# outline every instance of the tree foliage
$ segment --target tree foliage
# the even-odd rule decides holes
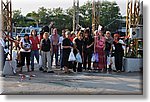
[[[73,16],[73,7],[69,8],[65,10],[64,10],[61,8],[60,7],[51,9],[49,8],[40,7],[37,12],[33,11],[29,13],[25,16],[22,15],[20,10],[17,10],[13,11],[13,21],[18,23],[17,24],[16,26],[29,26],[29,25],[30,23],[32,27],[34,24],[38,22],[40,26],[49,25],[52,21],[54,22],[54,26],[58,28],[59,31],[66,28],[70,30],[72,30],[73,22],[72,24]],[[115,31],[119,28],[119,23],[117,19],[120,19],[121,16],[119,12],[120,12],[119,6],[118,6],[116,2],[114,2],[104,1],[100,3],[100,10],[98,13],[100,14],[99,19],[100,20],[99,24],[103,26],[106,29],[114,32]],[[83,5],[79,7],[79,24],[83,27],[90,27],[92,24],[92,3],[89,1]],[[35,20],[26,20],[29,18],[33,18]]]

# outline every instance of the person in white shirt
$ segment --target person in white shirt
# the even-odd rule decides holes
[[[31,51],[32,43],[30,39],[29,41],[29,35],[27,34],[25,34],[23,39],[21,39],[20,44],[21,50],[20,48],[21,62],[21,68],[20,72],[22,72],[22,68],[25,64],[25,58],[26,60],[27,71],[30,72],[29,66],[30,64]]]
[[[9,52],[8,48],[5,43],[5,39],[4,41],[5,37],[4,35],[0,34],[0,56],[1,54],[0,61],[0,67],[1,69],[0,70],[2,71],[4,67],[7,56]]]
[[[59,39],[60,52],[60,67],[63,68],[64,67],[62,62],[63,58],[63,50],[62,43],[65,38],[66,38],[65,34],[65,30],[62,30],[62,35]]]

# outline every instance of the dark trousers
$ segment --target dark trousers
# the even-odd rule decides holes
[[[122,64],[123,56],[122,55],[118,53],[118,54],[115,55],[115,64],[116,70],[118,70],[122,71]]]
[[[82,72],[82,63],[80,63],[74,62],[73,65],[73,71],[76,72],[77,71],[78,72]]]
[[[26,60],[26,65],[30,65],[30,62],[31,52],[20,52],[21,58],[21,66],[24,66],[25,64],[25,58]]]
[[[92,51],[86,51],[88,52],[84,52],[84,59],[83,66],[86,71],[86,69],[90,70],[91,68],[91,61],[92,55]],[[86,64],[88,63],[88,68],[86,68]]]
[[[0,70],[3,71],[6,60],[8,53],[5,53],[3,48],[4,47],[0,46],[0,56],[1,54],[0,59],[1,63],[0,61],[0,67],[1,69]]]
[[[64,67],[63,62],[63,49],[61,49],[60,52],[60,67],[63,68]]]

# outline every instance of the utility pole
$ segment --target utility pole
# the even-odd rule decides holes
[[[11,0],[1,0],[1,8],[2,22],[2,31],[6,33],[8,36],[12,37],[12,5]],[[10,61],[12,58],[12,45],[13,47],[12,41],[11,43],[8,39],[6,43],[10,52],[9,51],[10,57]]]
[[[73,16],[73,31],[77,30],[79,23],[79,0],[73,0],[73,7],[74,11]]]

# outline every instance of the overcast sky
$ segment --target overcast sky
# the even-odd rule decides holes
[[[28,13],[32,12],[33,11],[37,11],[39,7],[51,8],[55,8],[60,7],[64,9],[71,7],[72,7],[73,3],[73,0],[11,0],[12,2],[12,9],[15,10],[19,10],[17,9],[21,10],[22,14],[25,15]],[[123,15],[126,15],[126,1],[128,0],[115,0],[119,6],[121,11],[122,16]],[[79,0],[80,5],[82,5],[88,1],[91,1],[92,3],[92,0]],[[1,7],[0,8],[0,15],[1,13]],[[115,1],[113,0],[107,0],[110,1]],[[105,0],[101,0],[99,1],[103,1]],[[4,1],[6,0],[2,0]],[[142,1],[144,0],[140,0]],[[1,1],[0,4],[1,5]]]
[[[21,10],[22,14],[25,15],[30,12],[35,11],[37,11],[39,7],[51,8],[55,8],[60,7],[64,9],[71,7],[72,7],[73,3],[73,0],[12,0],[12,8],[13,10],[17,10],[17,9]],[[115,0],[119,6],[121,10],[121,14],[124,15],[126,14],[126,0]],[[86,2],[89,1],[93,1],[91,0],[79,0],[79,4],[82,5]],[[107,0],[110,1],[114,1],[112,0]]]

